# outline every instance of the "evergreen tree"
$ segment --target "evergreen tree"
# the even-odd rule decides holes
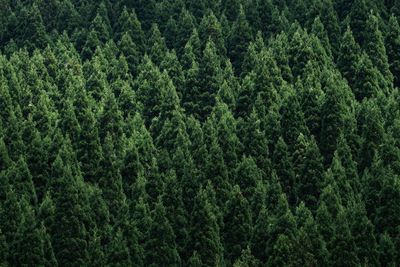
[[[109,265],[114,266],[132,266],[132,264],[126,240],[124,238],[121,230],[119,228],[114,235],[111,241],[108,245],[109,247],[108,252],[110,253],[107,255],[108,263]]]
[[[382,89],[383,93],[385,90],[380,85],[380,81],[383,81],[380,73],[376,67],[374,67],[370,59],[366,53],[362,53],[357,63],[356,64],[355,81],[353,89],[353,93],[358,101],[362,101],[364,98],[368,98],[375,97]]]
[[[28,265],[26,266],[44,265],[45,262],[43,245],[44,241],[38,224],[34,215],[34,211],[25,197],[20,202],[22,213],[23,211],[23,217],[22,221],[19,226],[17,234],[18,236],[17,247],[15,251],[12,252],[18,255],[18,265]]]
[[[200,119],[203,121],[208,117],[211,112],[212,108],[215,104],[215,96],[218,91],[219,87],[222,83],[222,76],[220,64],[215,45],[213,41],[209,40],[206,45],[203,54],[199,67],[200,90],[197,95],[192,96],[199,102],[199,110],[195,111],[195,115],[197,113]]]
[[[112,139],[110,135],[107,135],[105,141],[103,148],[103,157],[102,161],[100,165],[102,170],[100,179],[99,180],[99,185],[103,192],[103,196],[107,204],[110,211],[110,219],[111,225],[115,226],[116,225],[122,227],[126,222],[128,209],[125,195],[123,191],[122,178],[120,173],[119,164],[117,160],[114,148],[112,143]]]
[[[149,229],[149,238],[145,244],[146,260],[146,266],[158,266],[162,265],[175,266],[180,266],[181,261],[178,253],[175,241],[175,235],[171,226],[166,216],[166,212],[164,207],[161,201],[156,204],[155,210],[152,213],[152,223]]]
[[[350,266],[358,266],[360,263],[356,253],[356,249],[353,236],[350,231],[348,222],[347,220],[345,211],[342,208],[339,212],[335,221],[335,234],[332,239],[330,246],[332,248],[330,257],[330,261],[332,265],[337,266],[343,266],[343,264]]]
[[[226,260],[232,262],[239,257],[243,249],[247,247],[250,238],[250,234],[252,229],[251,215],[249,203],[246,199],[242,194],[239,186],[235,186],[231,192],[231,196],[226,205],[226,210],[224,220],[224,234],[225,250]]]
[[[325,88],[325,97],[324,102],[322,106],[321,117],[321,138],[320,142],[321,146],[321,150],[325,159],[325,162],[329,164],[337,147],[337,140],[340,135],[344,130],[345,124],[346,109],[343,88],[340,84],[335,84],[333,80],[327,81],[327,88]]]
[[[308,134],[304,119],[304,115],[302,111],[296,95],[292,93],[288,98],[284,100],[280,111],[281,117],[282,136],[284,140],[289,147],[290,150],[293,151],[296,141],[300,134],[304,135]]]
[[[86,243],[87,234],[84,223],[84,207],[80,195],[80,182],[72,174],[71,167],[64,162],[59,155],[53,165],[52,170],[53,183],[52,184],[52,190],[54,195],[55,211],[54,219],[57,224],[53,225],[51,231],[53,248],[57,261],[59,265],[78,266],[86,263],[88,258],[87,249],[87,241]]]
[[[393,80],[393,76],[389,69],[388,57],[386,53],[386,50],[382,33],[379,28],[378,18],[374,15],[370,14],[367,21],[365,32],[366,32],[365,41],[365,49],[374,66],[381,72],[389,88],[390,86],[391,88]]]
[[[400,37],[399,39],[400,31],[400,27],[398,21],[398,20],[395,16],[391,16],[389,20],[388,30],[388,34],[387,34],[385,43],[386,47],[386,50],[388,58],[390,70],[394,77],[394,84],[397,88],[398,87],[400,86],[400,76],[399,78],[398,74],[400,71],[400,60],[398,52],[400,48]]]
[[[289,204],[295,203],[295,194],[294,189],[295,179],[295,175],[293,167],[293,163],[289,153],[288,148],[282,137],[280,137],[276,145],[275,150],[273,154],[273,160],[272,158],[274,168],[282,186],[283,191],[285,192],[288,197]]]
[[[239,12],[236,20],[232,28],[232,32],[230,37],[229,46],[230,47],[229,52],[232,64],[238,74],[242,65],[244,53],[247,51],[248,44],[251,40],[251,32],[250,27],[247,21],[245,13],[242,6],[239,6]],[[232,8],[232,6],[229,7]]]
[[[356,42],[354,38],[353,33],[348,26],[343,36],[341,41],[339,53],[337,61],[337,65],[340,70],[342,74],[347,80],[351,88],[355,87],[356,79],[356,65],[359,60],[360,54],[360,47]]]
[[[212,266],[222,264],[223,260],[223,249],[220,238],[220,229],[214,209],[216,208],[207,195],[205,189],[201,188],[196,196],[193,211],[191,217],[191,229],[190,233],[191,241],[191,248],[198,253],[198,257],[204,264]]]

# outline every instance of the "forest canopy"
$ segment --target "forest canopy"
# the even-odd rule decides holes
[[[0,0],[0,266],[190,266],[246,267],[259,266],[400,266],[400,0],[38,0]]]

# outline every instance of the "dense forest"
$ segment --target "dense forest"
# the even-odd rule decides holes
[[[191,266],[243,267],[262,266],[400,266],[400,59],[400,0],[13,0],[0,0],[0,266]]]

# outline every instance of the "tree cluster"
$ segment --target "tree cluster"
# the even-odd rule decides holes
[[[110,0],[2,0],[0,4],[0,266],[219,266],[400,266],[400,1],[365,0]]]

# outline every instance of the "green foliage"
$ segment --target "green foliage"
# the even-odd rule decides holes
[[[49,0],[21,1],[1,0],[0,5],[0,266],[237,266],[398,266],[400,262],[400,185],[400,109],[398,92],[400,67],[400,1],[328,0],[281,1],[275,0],[111,0]]]

